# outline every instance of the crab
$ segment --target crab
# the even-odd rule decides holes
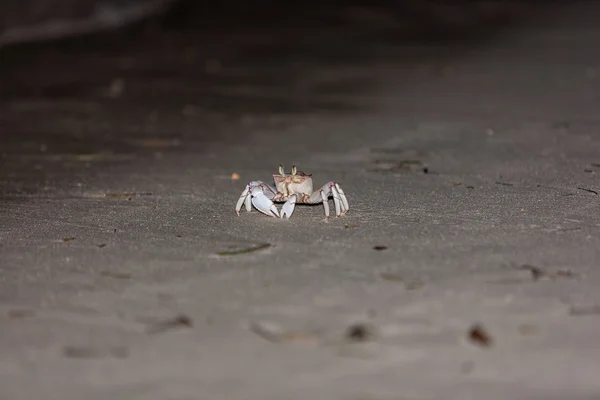
[[[243,204],[249,213],[253,205],[257,210],[269,216],[289,219],[293,213],[296,203],[305,204],[323,204],[326,220],[330,214],[328,199],[332,196],[334,203],[336,217],[342,216],[347,213],[349,209],[348,201],[342,189],[336,182],[330,181],[314,192],[311,175],[298,170],[294,164],[290,173],[286,174],[282,165],[279,165],[279,174],[273,174],[275,188],[261,181],[252,181],[248,183],[240,196],[235,209],[239,217]],[[280,210],[275,206],[275,202],[285,202]]]

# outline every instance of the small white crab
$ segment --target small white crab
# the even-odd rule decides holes
[[[348,201],[343,191],[336,182],[329,182],[316,191],[313,191],[313,185],[311,175],[298,170],[294,165],[290,174],[285,174],[283,166],[279,165],[279,174],[273,174],[276,189],[260,181],[252,181],[247,184],[236,205],[236,212],[239,216],[241,208],[245,204],[246,210],[250,213],[252,205],[261,212],[271,217],[290,218],[293,212],[296,203],[309,204],[316,204],[323,203],[326,218],[329,218],[329,206],[328,202],[329,196],[333,197],[336,216],[344,215],[349,209]],[[274,202],[285,202],[280,211],[275,207]]]

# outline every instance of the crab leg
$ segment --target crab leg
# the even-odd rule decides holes
[[[244,204],[246,205],[246,209],[249,213],[250,211],[250,197],[249,193],[250,189],[250,184],[248,184],[240,196],[237,202],[236,207],[235,209],[237,214],[239,215],[241,209]]]
[[[305,202],[309,204],[317,204],[322,202],[324,207],[325,216],[329,218],[329,210],[328,199],[330,195],[333,197],[336,214],[338,217],[345,214],[349,209],[348,201],[343,191],[337,183],[333,182],[329,182],[318,190],[312,193],[310,197]]]
[[[329,218],[330,211],[329,210],[328,198],[328,194],[322,190],[320,191],[321,199],[322,204],[323,202],[324,210],[326,218]]]
[[[344,191],[341,188],[336,182],[335,184],[335,188],[337,189],[342,205],[343,210],[343,214],[347,213],[349,210],[349,206],[347,198],[345,195]]]

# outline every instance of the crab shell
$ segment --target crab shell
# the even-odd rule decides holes
[[[294,167],[291,174],[285,174],[282,168],[280,168],[280,174],[274,174],[273,176],[277,191],[283,194],[285,199],[294,194],[309,195],[313,193],[313,184],[311,174],[307,174],[301,171],[297,171]]]

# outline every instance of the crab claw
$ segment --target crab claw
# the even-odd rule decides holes
[[[261,188],[256,186],[252,191],[252,203],[256,209],[265,214],[271,216],[276,217],[280,217],[279,212],[271,200],[265,196]]]
[[[294,210],[297,198],[297,196],[296,195],[292,195],[288,200],[282,207],[281,216],[281,218],[285,218],[289,219],[291,216]]]

